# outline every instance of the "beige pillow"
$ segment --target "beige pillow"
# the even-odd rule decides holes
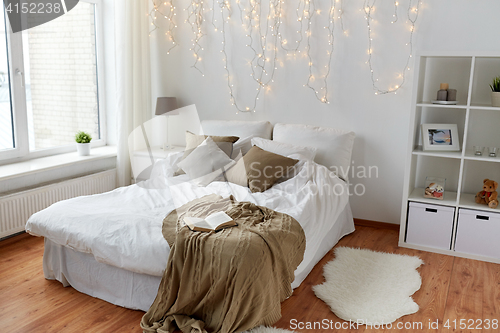
[[[230,182],[244,187],[248,187],[248,181],[247,177],[243,158],[241,157],[234,166],[227,171],[225,172],[225,176],[228,182]]]
[[[230,157],[232,153],[233,143],[238,141],[239,137],[233,136],[215,136],[197,135],[189,131],[186,131],[186,147],[183,155],[181,161],[185,159],[195,149],[209,137],[218,145],[220,149],[226,153]],[[174,175],[178,175],[185,174],[183,170],[179,168]]]
[[[252,192],[263,192],[272,187],[277,181],[288,173],[298,161],[290,158],[266,151],[254,145],[243,158],[239,160],[235,166],[226,172],[226,177],[229,182],[244,186],[247,184]]]

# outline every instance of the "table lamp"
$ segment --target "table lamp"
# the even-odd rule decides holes
[[[169,116],[178,115],[179,115],[179,113],[177,109],[177,102],[175,97],[158,97],[157,100],[155,114],[156,115],[166,116],[167,123],[166,126],[167,138],[166,142],[163,146],[162,148],[165,149],[169,149],[168,131],[168,120]]]

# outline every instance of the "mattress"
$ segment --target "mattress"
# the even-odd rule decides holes
[[[76,251],[70,248],[55,243],[45,238],[45,248],[43,260],[43,270],[46,279],[59,281],[65,286],[71,286],[81,292],[117,305],[132,309],[147,311],[155,299],[161,279],[161,277],[137,273],[96,261],[93,255]],[[350,206],[346,205],[330,230],[319,243],[319,247],[313,258],[305,268],[306,276],[325,254],[344,236],[354,231],[353,219]],[[303,280],[299,275],[292,284],[293,289],[298,287]]]

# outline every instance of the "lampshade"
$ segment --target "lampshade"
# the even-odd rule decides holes
[[[178,115],[179,113],[177,110],[177,102],[175,97],[158,97],[156,106],[155,115],[165,115],[163,114],[172,115]]]

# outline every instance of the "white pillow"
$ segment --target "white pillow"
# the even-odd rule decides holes
[[[232,148],[233,148],[231,157],[234,161],[241,151],[241,155],[245,155],[252,147],[252,143],[251,141],[253,137],[254,139],[254,135],[249,135],[249,136],[242,138],[241,137],[238,141],[234,143]]]
[[[235,162],[228,157],[217,145],[210,137],[208,137],[182,161],[177,164],[190,178],[193,182],[199,186],[205,186],[212,182],[217,177],[222,174],[223,170],[222,169],[226,170],[234,164]]]
[[[251,141],[253,145],[255,145],[264,150],[287,157],[288,156],[294,154],[298,154],[302,155],[305,159],[313,161],[316,154],[317,149],[312,147],[307,147],[294,145],[286,143],[255,137]]]
[[[313,147],[317,148],[315,160],[318,164],[322,164],[331,170],[337,173],[337,175],[347,181],[348,179],[348,172],[351,165],[351,158],[355,135],[354,132],[350,132],[338,129],[295,124],[284,124],[280,123],[275,125],[273,133],[273,139],[279,142],[285,142],[291,144],[295,144]]]
[[[177,163],[181,161],[184,153],[183,151],[169,154],[166,158],[155,161],[152,169],[150,178],[159,177],[157,176],[166,177],[172,177],[178,168]]]
[[[267,121],[251,121],[229,120],[204,120],[201,124],[204,135],[231,136],[236,136],[243,138],[252,135],[269,139],[271,139],[273,125]]]

